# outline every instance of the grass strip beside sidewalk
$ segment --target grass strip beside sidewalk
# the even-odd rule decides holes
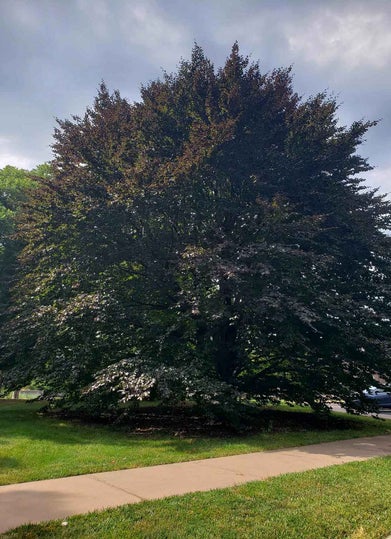
[[[188,495],[132,505],[70,518],[66,527],[59,521],[21,527],[2,536],[11,539],[33,539],[58,538],[81,539],[93,536],[104,539],[124,538],[175,539],[189,538],[202,539],[210,538],[243,539],[328,539],[381,539],[391,533],[391,456],[277,477],[266,481],[249,483],[238,487]]]

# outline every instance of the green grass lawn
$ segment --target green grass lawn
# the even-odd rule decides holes
[[[70,518],[66,527],[62,526],[60,521],[24,526],[3,537],[28,539],[55,538],[93,538],[112,539],[123,538],[174,539],[178,538],[274,539],[382,539],[391,533],[391,457],[336,466],[298,474],[291,474],[260,482],[255,482],[232,488],[188,495],[132,505]]]
[[[0,401],[0,481],[2,485],[20,482],[136,467],[191,460],[259,451],[368,435],[391,433],[391,422],[381,421],[368,418],[354,418],[350,420],[350,428],[331,430],[306,430],[267,432],[243,436],[223,437],[190,436],[184,437],[165,434],[144,435],[132,433],[124,427],[116,429],[104,426],[88,425],[38,415],[39,403]],[[341,415],[341,422],[345,421],[347,416]]]

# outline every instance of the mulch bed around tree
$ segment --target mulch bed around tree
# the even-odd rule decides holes
[[[359,425],[350,419],[326,414],[318,414],[305,412],[268,409],[259,409],[256,414],[252,408],[251,418],[243,416],[230,424],[229,417],[218,417],[213,414],[203,413],[195,407],[185,406],[156,406],[127,409],[115,414],[106,414],[98,418],[89,416],[84,413],[72,411],[62,411],[48,412],[51,414],[86,423],[109,424],[128,429],[132,434],[152,435],[160,433],[169,434],[176,436],[205,436],[216,437],[265,432],[294,432],[320,430],[359,429]]]

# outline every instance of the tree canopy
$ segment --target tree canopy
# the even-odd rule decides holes
[[[235,44],[224,66],[217,71],[199,46],[194,47],[190,61],[182,61],[177,71],[142,87],[140,103],[129,103],[116,92],[111,95],[103,82],[93,104],[83,116],[59,122],[54,137],[53,176],[40,181],[20,219],[18,236],[25,246],[20,255],[20,271],[8,317],[7,336],[2,343],[3,386],[14,389],[34,379],[46,387],[46,396],[62,394],[65,400],[98,407],[155,396],[168,400],[190,399],[205,404],[227,406],[246,398],[259,402],[282,399],[322,407],[330,397],[354,408],[354,398],[379,375],[390,382],[390,238],[385,231],[390,228],[390,202],[365,186],[363,175],[372,168],[357,152],[366,132],[375,122],[358,121],[347,127],[338,124],[338,103],[324,92],[303,100],[293,91],[291,69],[278,69],[263,75],[258,63],[250,63]]]

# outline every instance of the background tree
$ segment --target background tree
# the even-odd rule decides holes
[[[350,127],[338,126],[336,102],[323,93],[303,101],[294,92],[289,68],[262,75],[258,65],[241,56],[236,43],[224,67],[217,71],[197,45],[190,60],[181,62],[178,72],[143,87],[141,103],[130,104],[102,84],[94,104],[83,117],[61,122],[55,133],[53,178],[42,182],[22,216],[19,236],[26,245],[21,255],[21,271],[14,298],[2,360],[5,386],[15,387],[34,377],[55,393],[61,392],[70,403],[84,401],[98,409],[122,400],[142,399],[153,393],[168,400],[188,398],[204,403],[228,406],[246,397],[258,400],[285,399],[322,408],[329,397],[352,406],[355,395],[372,383],[375,372],[389,380],[391,373],[388,359],[390,306],[389,286],[390,270],[389,248],[390,202],[365,187],[361,175],[372,168],[356,151],[372,122],[356,122]]]
[[[46,164],[42,164],[30,172],[26,170],[17,168],[9,165],[0,170],[0,308],[3,312],[8,304],[8,297],[9,287],[15,273],[16,259],[21,246],[19,242],[13,236],[18,211],[20,211],[22,205],[27,199],[29,192],[37,184],[33,177],[37,177],[44,173],[48,174],[50,165]]]

